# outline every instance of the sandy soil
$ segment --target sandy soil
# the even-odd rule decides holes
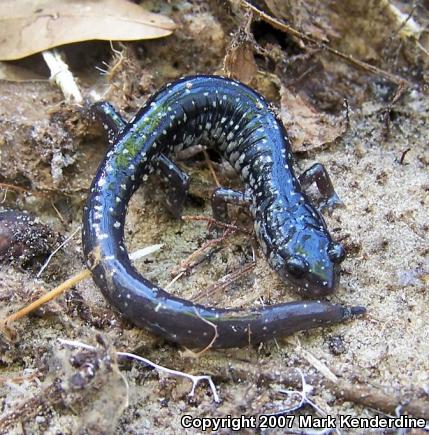
[[[342,268],[341,288],[329,299],[339,303],[366,306],[368,315],[344,324],[303,333],[256,348],[209,351],[197,359],[184,356],[180,349],[132,326],[111,309],[90,279],[34,314],[14,324],[16,338],[0,337],[0,433],[181,433],[180,420],[184,414],[201,417],[247,416],[279,411],[292,405],[297,399],[289,401],[278,389],[299,389],[299,369],[313,388],[309,398],[329,415],[348,414],[362,418],[385,414],[374,403],[342,400],[337,390],[323,383],[325,376],[316,367],[326,367],[341,380],[355,386],[368,386],[401,406],[416,400],[422,415],[429,419],[429,338],[428,283],[429,99],[420,89],[407,90],[390,112],[388,129],[385,110],[394,93],[394,87],[383,87],[378,77],[366,76],[363,94],[347,96],[352,102],[349,127],[344,135],[328,146],[297,155],[298,172],[317,161],[325,164],[346,207],[325,218],[335,237],[345,244],[348,254]],[[0,80],[0,181],[40,192],[34,196],[8,190],[1,205],[29,211],[66,238],[79,227],[85,193],[107,143],[84,109],[62,105],[60,92],[45,82],[10,83]],[[108,98],[129,118],[150,94],[164,82],[186,73],[219,72],[233,23],[229,15],[203,3],[195,10],[186,2],[179,8],[166,7],[160,12],[169,13],[183,25],[171,38],[129,45],[125,61],[113,81]],[[126,230],[129,251],[160,242],[164,248],[137,264],[138,269],[153,281],[165,286],[172,280],[171,270],[213,236],[203,223],[173,221],[163,205],[163,188],[153,179],[148,186],[140,189],[131,201]],[[60,251],[39,279],[35,275],[41,264],[29,269],[5,262],[0,267],[0,317],[4,317],[83,268],[79,233]],[[219,246],[203,262],[171,286],[171,292],[191,299],[222,277],[252,261],[253,237],[238,233]],[[219,293],[203,296],[200,302],[232,307],[293,300],[297,298],[272,271],[258,250],[255,269]],[[182,163],[192,176],[191,197],[184,214],[210,216],[209,196],[215,184],[202,156]],[[189,397],[191,383],[181,378],[172,378],[136,363],[116,361],[114,350],[135,352],[156,363],[189,373],[211,375],[223,402],[216,404],[206,384],[198,385],[195,396]],[[92,90],[103,92],[108,86],[107,78],[94,74],[94,64],[111,56],[108,45],[91,43],[82,47],[95,50],[97,61],[78,64],[79,52],[67,51],[86,96]],[[61,347],[59,337],[99,346],[97,353]],[[243,210],[233,215],[243,228],[251,229],[250,219]],[[217,173],[223,185],[239,186],[220,169]],[[265,82],[259,90],[277,89]],[[341,433],[362,433],[362,429],[345,430]],[[316,415],[315,410],[307,407],[303,413]],[[43,70],[37,58],[32,59],[37,68]]]

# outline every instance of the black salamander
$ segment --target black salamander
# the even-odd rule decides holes
[[[212,346],[216,348],[240,347],[324,325],[340,322],[366,311],[361,307],[348,307],[317,300],[298,301],[244,310],[207,307],[173,296],[140,275],[131,264],[124,243],[124,224],[127,205],[135,190],[154,172],[160,172],[170,180],[166,201],[175,216],[180,217],[189,185],[188,177],[168,156],[196,144],[212,146],[236,169],[246,189],[242,192],[221,188],[215,190],[212,199],[214,218],[227,220],[227,203],[248,204],[253,217],[256,236],[271,267],[301,294],[315,298],[330,294],[339,284],[339,265],[345,256],[343,247],[332,240],[319,209],[331,208],[340,202],[323,165],[316,164],[297,178],[292,167],[291,148],[283,126],[262,96],[239,82],[217,76],[201,76],[184,77],[167,85],[152,97],[131,122],[126,123],[108,103],[99,103],[94,107],[109,134],[111,145],[92,182],[83,217],[83,250],[94,280],[108,301],[131,322],[167,339],[192,348],[208,346],[216,332],[210,323],[216,325],[218,336]],[[322,197],[317,207],[311,204],[304,190],[315,181]]]

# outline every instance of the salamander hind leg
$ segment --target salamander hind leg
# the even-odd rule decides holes
[[[321,197],[317,205],[319,210],[322,211],[327,210],[330,215],[335,207],[344,207],[344,204],[335,191],[332,182],[326,169],[322,164],[316,163],[300,175],[299,180],[301,185],[304,190],[308,189],[309,186],[315,182],[320,193]]]
[[[248,206],[250,204],[251,200],[250,196],[246,192],[236,191],[232,189],[219,187],[213,192],[211,201],[212,205],[213,216],[216,220],[224,222],[228,222],[228,213],[227,204],[242,205]]]
[[[177,219],[181,219],[184,204],[188,195],[190,180],[188,175],[173,162],[164,155],[162,154],[158,157],[157,169],[162,177],[167,183],[166,203],[169,210]]]

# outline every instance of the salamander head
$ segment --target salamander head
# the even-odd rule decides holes
[[[339,243],[333,242],[329,234],[325,228],[306,227],[301,229],[295,233],[285,246],[279,246],[277,253],[277,264],[273,265],[284,281],[293,284],[301,294],[313,297],[325,296],[331,293],[338,287],[339,279],[340,263],[345,259],[345,252],[343,246]]]

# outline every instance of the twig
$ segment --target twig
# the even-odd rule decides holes
[[[23,308],[5,318],[5,319],[0,321],[0,327],[3,326],[8,332],[12,332],[10,328],[11,323],[24,317],[44,304],[54,299],[67,290],[79,283],[79,282],[88,278],[91,276],[91,271],[85,268],[84,270],[63,282],[61,285],[50,291],[32,303],[31,303]]]
[[[0,202],[0,204],[2,204],[6,201],[7,197],[8,190],[6,189],[4,189],[4,193],[3,198]]]
[[[50,255],[37,274],[36,277],[39,278],[48,265],[51,260],[55,254],[71,240],[77,233],[81,229],[80,225],[70,236],[53,251]]]
[[[256,262],[252,262],[241,267],[226,275],[221,278],[215,283],[211,285],[208,289],[202,291],[192,298],[196,302],[200,301],[203,297],[213,293],[218,292],[224,289],[236,281],[236,280],[250,271],[256,266]]]
[[[207,216],[206,216],[185,215],[181,218],[186,221],[204,221],[211,225],[222,228],[227,229],[229,229],[241,232],[245,234],[250,235],[251,233],[245,229],[240,227],[233,224],[230,224],[219,221],[211,217]]]
[[[355,403],[363,406],[380,410],[387,413],[393,413],[400,404],[403,412],[418,417],[429,419],[429,403],[418,399],[405,400],[396,394],[388,394],[383,392],[368,384],[352,384],[345,381],[340,381],[334,385],[327,381],[326,385],[330,387],[338,399]]]
[[[275,28],[300,39],[311,43],[345,60],[351,64],[364,70],[372,73],[376,75],[379,75],[392,82],[398,84],[410,84],[410,82],[403,78],[372,65],[354,58],[350,55],[344,53],[331,47],[324,41],[312,36],[307,35],[303,33],[283,22],[273,17],[251,4],[246,0],[240,0],[242,5],[246,8],[252,11],[264,21],[268,23]]]
[[[413,37],[418,32],[417,28],[419,27],[413,18],[414,13],[419,5],[419,1],[415,1],[412,8],[406,17],[401,23],[397,30],[395,32],[396,34],[400,34],[403,28],[407,27],[407,30],[404,32],[407,34],[412,31]],[[403,15],[397,7],[392,4],[389,4],[390,9],[398,19],[402,19]]]
[[[7,183],[0,183],[0,188],[7,190],[13,190],[17,192],[24,193],[31,195],[38,196],[43,196],[43,193],[30,190],[22,187]]]
[[[20,375],[10,378],[4,377],[0,377],[0,384],[6,383],[8,382],[17,383],[21,383],[31,381],[35,379],[42,374],[37,370],[36,370],[32,373],[27,374],[29,375]]]
[[[409,151],[411,151],[411,148],[407,148],[407,149],[403,151],[401,157],[399,161],[399,164],[404,165],[404,160]]]
[[[337,383],[339,380],[337,376],[323,363],[308,351],[302,347],[301,343],[297,337],[288,340],[294,347],[298,354],[317,370],[326,378],[333,383]]]
[[[222,235],[221,237],[214,239],[209,240],[204,243],[201,247],[197,249],[189,255],[186,259],[181,261],[179,267],[176,266],[171,272],[171,275],[174,277],[180,274],[187,273],[191,268],[195,266],[195,261],[194,259],[200,255],[211,246],[219,244],[225,241],[228,237],[232,236],[235,232],[234,230],[227,229]]]
[[[367,383],[363,384],[355,382],[353,384],[339,378],[337,382],[333,382],[317,373],[307,375],[307,380],[311,385],[330,390],[337,399],[344,401],[348,401],[361,406],[378,410],[388,414],[394,414],[398,405],[402,405],[402,412],[417,417],[429,420],[429,402],[419,399],[406,400],[397,393],[387,393]],[[251,375],[252,371],[251,367],[246,366],[246,368],[230,368],[236,377],[243,379],[248,379],[252,377],[252,382],[259,384],[264,382],[289,385],[296,388],[300,388],[301,380],[294,369],[278,372],[262,370],[253,373],[253,377]],[[222,379],[222,372],[216,375]],[[360,368],[355,368],[357,374]],[[414,398],[418,392],[414,392]]]
[[[54,299],[80,282],[90,277],[92,272],[88,269],[85,269],[65,281],[60,285],[33,302],[2,320],[0,320],[0,329],[2,328],[6,330],[13,337],[14,333],[10,326],[11,323],[22,318],[46,303]],[[159,244],[135,251],[130,255],[130,259],[135,260],[142,258],[144,256],[152,254],[163,246]]]
[[[192,383],[192,388],[188,395],[191,397],[194,396],[197,385],[202,381],[207,381],[213,394],[213,398],[216,403],[220,403],[220,399],[213,381],[209,375],[201,375],[197,376],[162,366],[155,363],[143,357],[127,352],[115,352],[118,357],[130,358],[146,364],[152,367],[159,372],[163,372],[172,376],[188,378]],[[77,341],[58,339],[61,344],[77,348],[82,348],[90,350],[96,350],[96,347]]]
[[[203,148],[202,153],[203,153],[208,167],[211,173],[217,187],[220,187],[221,185],[217,176],[214,170],[213,166],[206,150],[204,149]]]
[[[422,51],[423,51],[424,54],[429,57],[429,52],[420,42],[416,40],[415,42],[418,47]]]
[[[72,74],[69,70],[68,65],[61,59],[61,55],[57,49],[42,52],[42,55],[51,73],[50,80],[55,82],[61,90],[67,102],[73,101],[79,104],[82,103],[83,99],[79,89]]]
[[[54,202],[51,202],[51,205],[54,210],[59,218],[63,225],[66,225],[66,222],[64,218],[58,209],[55,205]]]

